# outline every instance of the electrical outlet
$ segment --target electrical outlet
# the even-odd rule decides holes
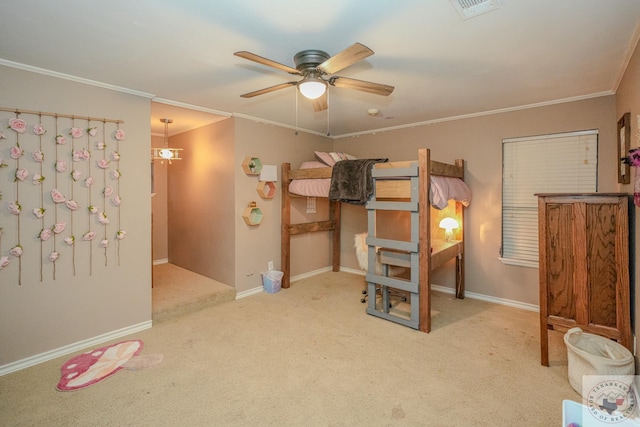
[[[268,264],[268,270],[273,270],[273,261],[269,261]]]

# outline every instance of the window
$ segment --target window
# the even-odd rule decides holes
[[[586,131],[530,137],[503,139],[502,210],[502,230],[501,261],[507,264],[538,268],[538,226],[536,193],[558,193],[591,192],[597,191],[597,155],[598,131]]]

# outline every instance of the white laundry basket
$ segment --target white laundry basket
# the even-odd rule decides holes
[[[634,359],[632,354],[627,348],[616,342],[601,336],[583,332],[581,328],[577,327],[571,329],[565,334],[564,338],[568,354],[568,376],[571,386],[582,395],[582,380],[585,375],[635,375]]]

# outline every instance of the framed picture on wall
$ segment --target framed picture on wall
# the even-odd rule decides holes
[[[630,147],[630,129],[631,125],[630,120],[630,113],[625,113],[622,118],[618,122],[617,126],[618,142],[618,183],[625,184],[630,184],[630,165],[624,162],[624,160],[628,154]]]

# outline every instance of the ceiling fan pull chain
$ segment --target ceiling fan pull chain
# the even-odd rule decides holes
[[[330,97],[328,87],[326,92],[327,104],[327,132],[326,134],[329,138],[330,134],[330,111],[331,111],[329,107],[330,103]]]

